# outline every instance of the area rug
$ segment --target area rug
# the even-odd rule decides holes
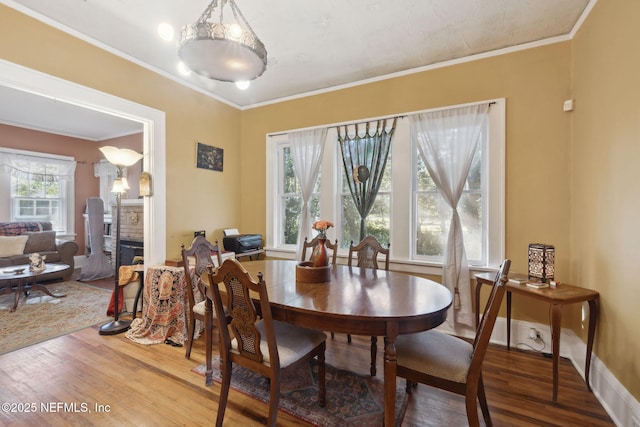
[[[0,295],[0,355],[5,353],[60,336],[112,319],[106,316],[106,310],[112,293],[86,284],[73,281],[67,281],[45,285],[54,294],[67,294],[62,298],[53,298],[38,290],[31,290],[27,299],[22,294],[16,312],[10,312],[14,302],[14,293]]]
[[[290,372],[281,379],[281,388],[280,409],[310,424],[318,426],[383,426],[384,396],[384,385],[381,379],[358,374],[326,364],[326,392],[327,404],[325,408],[318,407],[317,363],[314,359],[308,364]],[[233,389],[266,403],[269,401],[269,387],[266,378],[242,367],[234,366],[230,385]],[[408,400],[403,386],[397,386],[396,403],[396,425],[400,425],[406,409]],[[213,380],[220,382],[219,356],[213,359]],[[207,367],[203,364],[192,370],[203,377]]]

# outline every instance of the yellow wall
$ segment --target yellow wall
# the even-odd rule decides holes
[[[568,281],[570,268],[569,221],[570,204],[569,189],[569,147],[570,115],[562,111],[562,103],[570,94],[570,43],[567,42],[430,71],[301,99],[244,111],[242,117],[243,194],[248,195],[242,204],[242,228],[265,234],[265,191],[263,183],[265,172],[265,134],[298,128],[414,111],[430,108],[506,97],[506,255],[512,259],[514,271],[526,272],[528,243],[543,242],[556,245],[558,279]],[[548,306],[514,298],[514,311],[520,319],[548,322]],[[577,311],[571,316],[567,316],[562,326],[578,323],[579,315]]]
[[[640,306],[640,251],[638,247],[640,240],[640,52],[637,45],[640,38],[640,26],[637,19],[640,14],[640,2],[620,0],[599,1],[573,42],[573,77],[575,104],[573,119],[571,158],[571,278],[584,286],[598,290],[601,295],[600,325],[596,337],[596,354],[636,399],[640,399],[640,346],[639,320]]]
[[[43,24],[1,4],[0,7],[0,27],[4,36],[0,38],[0,58],[18,64],[166,112],[167,254],[169,258],[179,257],[180,243],[190,244],[194,230],[204,229],[211,239],[222,238],[222,228],[238,226],[239,208],[239,194],[236,183],[240,180],[239,146],[240,132],[240,111],[161,76]],[[196,141],[224,149],[224,173],[195,168]]]

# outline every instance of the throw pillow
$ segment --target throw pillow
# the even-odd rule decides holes
[[[19,255],[23,255],[25,246],[29,236],[23,235],[17,236],[0,236],[0,257],[5,257]]]
[[[55,234],[57,233],[54,231],[43,231],[39,232],[23,233],[29,237],[24,248],[24,254],[38,253],[42,252],[55,251],[56,249]]]

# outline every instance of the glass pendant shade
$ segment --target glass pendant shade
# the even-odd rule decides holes
[[[178,47],[178,54],[183,63],[191,70],[205,77],[221,81],[231,82],[252,80],[260,76],[266,70],[267,60],[267,52],[264,45],[250,27],[233,0],[213,0],[196,23],[184,26],[181,31],[181,35]],[[211,20],[212,15],[220,19],[216,22]]]

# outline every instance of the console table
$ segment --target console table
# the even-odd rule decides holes
[[[508,281],[506,286],[507,294],[507,348],[510,349],[511,316],[511,307],[512,293],[518,294],[543,301],[551,305],[552,350],[553,370],[553,401],[557,401],[558,387],[559,359],[561,324],[561,313],[563,305],[576,303],[589,302],[589,320],[585,367],[585,380],[588,390],[591,391],[589,380],[589,374],[593,344],[598,317],[599,299],[599,292],[563,283],[559,284],[555,287],[537,288],[530,287],[523,283],[519,284]],[[483,273],[476,275],[477,283],[475,297],[476,325],[479,318],[479,298],[482,285],[493,285],[495,273]],[[509,274],[509,278],[527,278],[525,274]]]

